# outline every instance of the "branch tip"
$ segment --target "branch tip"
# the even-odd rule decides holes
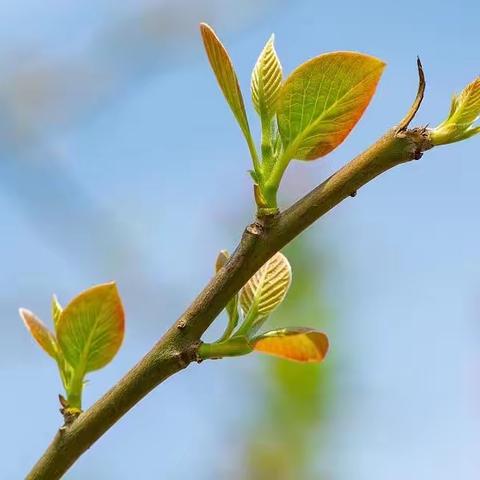
[[[417,66],[419,81],[417,93],[416,97],[413,103],[408,112],[396,129],[397,134],[406,130],[418,111],[420,107],[423,100],[425,91],[426,83],[425,76],[422,64],[419,56],[417,56]]]

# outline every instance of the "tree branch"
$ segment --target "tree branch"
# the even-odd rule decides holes
[[[419,90],[416,101],[400,126],[389,131],[373,145],[284,212],[276,215],[260,218],[247,227],[237,248],[226,264],[207,285],[183,314],[144,358],[135,366],[109,391],[71,424],[60,429],[49,447],[27,476],[28,480],[58,480],[80,456],[128,411],[160,383],[198,359],[196,354],[202,336],[227,303],[268,259],[317,220],[346,198],[353,195],[363,186],[384,172],[400,164],[420,158],[423,152],[433,147],[426,128],[407,129],[420,103],[424,88],[424,81],[421,74]]]

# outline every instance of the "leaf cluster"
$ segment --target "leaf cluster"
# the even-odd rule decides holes
[[[235,297],[231,299],[226,308],[228,322],[224,333],[218,341],[211,344],[202,344],[199,350],[199,357],[204,358],[220,358],[226,356],[237,356],[256,351],[299,362],[319,362],[324,359],[328,350],[328,338],[324,333],[308,328],[300,327],[276,329],[257,335],[258,331],[277,307],[284,301],[292,281],[292,271],[289,261],[282,253],[278,252],[259,269],[250,279]],[[228,259],[227,251],[221,251],[216,261],[216,270],[222,268]]]
[[[439,145],[452,143],[464,140],[480,133],[480,126],[474,126],[475,122],[480,118],[480,76],[464,88],[460,94],[453,96],[450,111],[447,118],[431,132],[431,137],[433,145]]]
[[[252,158],[253,168],[250,172],[254,182],[254,191],[259,215],[277,213],[277,192],[284,172],[291,160],[312,160],[325,156],[342,143],[358,121],[369,104],[385,66],[383,62],[374,57],[356,52],[332,52],[318,56],[299,66],[284,80],[280,61],[274,46],[274,36],[272,35],[259,55],[251,76],[251,97],[254,108],[260,119],[261,127],[261,155],[259,155],[251,133],[241,89],[231,60],[225,48],[211,27],[202,23],[201,32],[208,59],[219,85],[244,135]]]
[[[54,327],[53,333],[33,312],[23,308],[19,310],[20,315],[32,336],[44,351],[55,360],[67,396],[66,400],[62,398],[62,406],[71,413],[81,411],[81,398],[86,374],[104,367],[114,358],[122,343],[124,335],[124,311],[116,285],[113,282],[95,286],[83,292],[76,297],[63,309],[54,295],[51,308]]]

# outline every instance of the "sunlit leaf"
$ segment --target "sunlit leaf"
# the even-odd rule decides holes
[[[480,118],[480,76],[465,88],[460,94],[453,97],[450,112],[446,120],[437,127],[431,131],[431,138],[434,145],[448,144],[466,139],[480,133],[480,126],[476,127],[472,125]]]
[[[54,336],[38,317],[37,317],[30,311],[20,307],[19,313],[26,327],[32,336],[45,352],[53,358],[57,358],[58,345]]]
[[[274,330],[253,339],[251,342],[254,350],[286,359],[308,363],[321,362],[325,357],[327,353],[329,345],[328,338],[325,334],[312,329],[304,328],[284,328],[286,329]]]
[[[117,352],[123,340],[124,332],[124,312],[117,288],[114,283],[108,283],[90,288],[79,295],[70,302],[61,313],[57,328],[57,338],[66,359],[74,369],[84,373],[102,368],[110,362]]]
[[[270,314],[283,300],[290,286],[292,276],[290,264],[287,259],[282,253],[278,252],[260,268],[241,290],[240,295],[240,303],[245,315],[253,308],[259,316],[265,316]]]
[[[52,297],[52,303],[51,308],[52,312],[52,316],[55,328],[56,328],[59,319],[62,311],[62,308],[55,294]]]
[[[468,85],[455,99],[452,106],[452,112],[450,118],[454,123],[461,124],[471,124],[480,118],[480,77],[479,77]]]
[[[314,58],[298,67],[287,79],[281,89],[277,107],[278,123],[287,157],[305,160],[312,160],[325,155],[338,146],[348,135],[360,118],[371,100],[385,66],[383,62],[374,57],[354,52],[332,52]]]
[[[268,121],[274,115],[282,80],[282,68],[274,47],[274,37],[273,34],[266,44],[260,55],[252,72],[251,89],[253,105],[260,116]]]
[[[225,48],[213,30],[209,25],[202,23],[200,29],[204,45],[210,64],[222,91],[240,127],[246,136],[250,136],[249,127],[243,99],[238,80],[231,60]]]

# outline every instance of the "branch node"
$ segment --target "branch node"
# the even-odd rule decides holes
[[[260,236],[263,232],[264,230],[264,226],[260,223],[257,221],[255,221],[255,222],[247,226],[246,231],[252,235],[256,236]]]
[[[179,320],[176,325],[177,329],[182,330],[186,328],[187,323],[185,319],[186,318],[183,318]]]
[[[174,353],[174,357],[180,369],[186,368],[190,363],[194,362],[198,362],[199,357],[198,354],[198,349],[202,342],[198,340],[190,344],[185,348],[178,351]]]
[[[70,425],[75,421],[82,412],[82,410],[78,408],[74,407],[70,407],[70,405],[63,395],[59,394],[58,397],[61,407],[59,410],[62,415],[64,419],[64,425],[60,429],[60,431],[63,431]]]

